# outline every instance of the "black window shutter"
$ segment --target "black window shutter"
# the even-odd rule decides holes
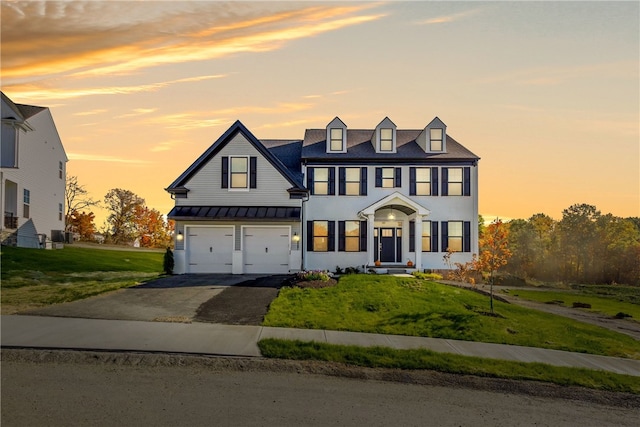
[[[436,221],[432,221],[431,224],[431,252],[438,252],[438,222]]]
[[[471,191],[470,174],[470,169],[469,167],[465,167],[464,169],[463,167],[463,195],[466,196],[470,196]]]
[[[345,221],[338,221],[338,251],[345,251]]]
[[[250,157],[250,188],[257,188],[257,157]]]
[[[360,221],[360,251],[363,252],[367,252],[367,235],[368,225],[367,221]]]
[[[410,195],[416,195],[416,168],[414,167],[410,167]]]
[[[439,192],[438,172],[438,168],[436,167],[432,167],[431,170],[431,195],[434,196],[438,196]]]
[[[398,188],[402,186],[402,182],[401,175],[402,170],[400,167],[396,167],[398,168],[395,168],[395,187],[399,187]]]
[[[463,252],[470,252],[471,250],[471,224],[468,220],[463,223]]]
[[[221,184],[221,188],[228,188],[228,183],[229,181],[228,176],[228,172],[229,158],[225,156],[224,156],[220,159],[222,159],[222,163]]]
[[[314,225],[313,221],[307,221],[307,233],[306,237],[307,247],[307,251],[313,251],[314,230]]]
[[[346,169],[343,167],[339,167],[338,172],[339,170],[339,195],[345,195],[346,193]]]
[[[377,167],[375,170],[375,187],[382,187],[382,168]]]
[[[314,184],[313,186],[314,178],[314,168],[312,167],[308,167],[307,170],[307,188],[310,192],[310,196],[314,194]]]
[[[447,252],[448,246],[448,222],[444,221],[442,222],[441,223],[441,231],[442,235],[441,240],[441,244],[442,252]]]
[[[444,196],[448,196],[448,168],[442,168],[442,190],[441,195]]]
[[[409,252],[415,252],[415,220],[414,222],[413,220],[409,222]]]
[[[361,169],[360,180],[361,178],[360,185],[360,195],[367,195],[367,175],[368,175],[367,171],[367,167],[362,167]]]
[[[328,251],[330,252],[334,252],[335,250],[335,221],[328,221]]]
[[[329,195],[335,195],[335,167],[330,167],[329,170],[329,175],[328,190]]]

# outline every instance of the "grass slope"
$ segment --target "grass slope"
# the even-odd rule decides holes
[[[67,247],[61,250],[43,250],[7,247],[3,246],[1,254],[2,259],[1,286],[2,292],[0,296],[3,314],[9,314],[32,308],[58,303],[72,301],[133,285],[158,276],[162,270],[163,253],[120,251]]]
[[[541,381],[564,385],[579,386],[602,390],[640,394],[640,383],[637,377],[587,369],[555,366],[538,363],[528,363],[498,360],[466,356],[448,353],[439,353],[424,349],[398,350],[382,347],[367,347],[345,346],[314,342],[291,341],[275,339],[265,339],[258,342],[261,353],[266,357],[299,360],[320,360],[373,368],[418,369],[427,369],[442,372],[486,377]]]
[[[495,301],[495,311],[501,317],[492,317],[486,314],[489,309],[489,297],[466,290],[411,278],[369,275],[351,275],[342,277],[335,287],[318,289],[284,288],[273,302],[263,324],[267,326],[338,330],[431,337],[519,345],[640,359],[640,343],[628,336],[566,318]]]
[[[631,315],[633,320],[640,322],[640,305],[625,301],[621,301],[615,296],[608,296],[587,295],[582,292],[573,292],[526,290],[517,289],[509,292],[510,295],[529,300],[544,303],[557,303],[564,306],[571,307],[574,302],[586,303],[591,305],[591,309],[581,309],[584,310],[602,313],[612,317],[621,312]],[[636,293],[640,293],[640,288],[635,288]]]

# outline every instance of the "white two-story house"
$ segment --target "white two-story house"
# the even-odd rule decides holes
[[[1,234],[3,243],[11,244],[23,247],[39,248],[52,239],[62,241],[65,224],[64,216],[67,157],[49,108],[44,107],[16,104],[2,92],[1,97],[1,128],[0,177],[0,201],[3,217]]]
[[[176,223],[176,273],[220,272],[237,273],[286,273],[303,270],[355,267],[365,271],[372,266],[395,267],[411,262],[413,268],[421,270],[446,269],[442,256],[452,249],[454,262],[467,262],[478,249],[478,157],[448,135],[445,124],[436,117],[423,128],[415,130],[398,129],[388,117],[372,129],[350,129],[337,117],[324,128],[307,130],[303,140],[258,140],[238,121],[167,189],[175,199],[176,206],[169,215]]]

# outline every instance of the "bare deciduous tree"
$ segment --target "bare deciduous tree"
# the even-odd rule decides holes
[[[66,205],[65,218],[65,230],[68,231],[71,224],[71,215],[75,212],[80,212],[93,206],[99,206],[100,202],[90,197],[88,192],[83,185],[79,184],[77,176],[72,176],[66,175],[65,198]]]

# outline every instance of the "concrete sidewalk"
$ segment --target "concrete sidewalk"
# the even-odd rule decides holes
[[[367,346],[382,346],[397,349],[408,349],[423,348],[440,352],[524,362],[538,362],[558,366],[569,366],[608,371],[627,375],[640,376],[640,360],[635,360],[527,347],[431,338],[333,331],[196,323],[170,323],[10,315],[1,316],[1,346],[5,347],[158,352],[253,357],[261,357],[257,344],[260,339],[277,338],[324,342],[333,344]]]

